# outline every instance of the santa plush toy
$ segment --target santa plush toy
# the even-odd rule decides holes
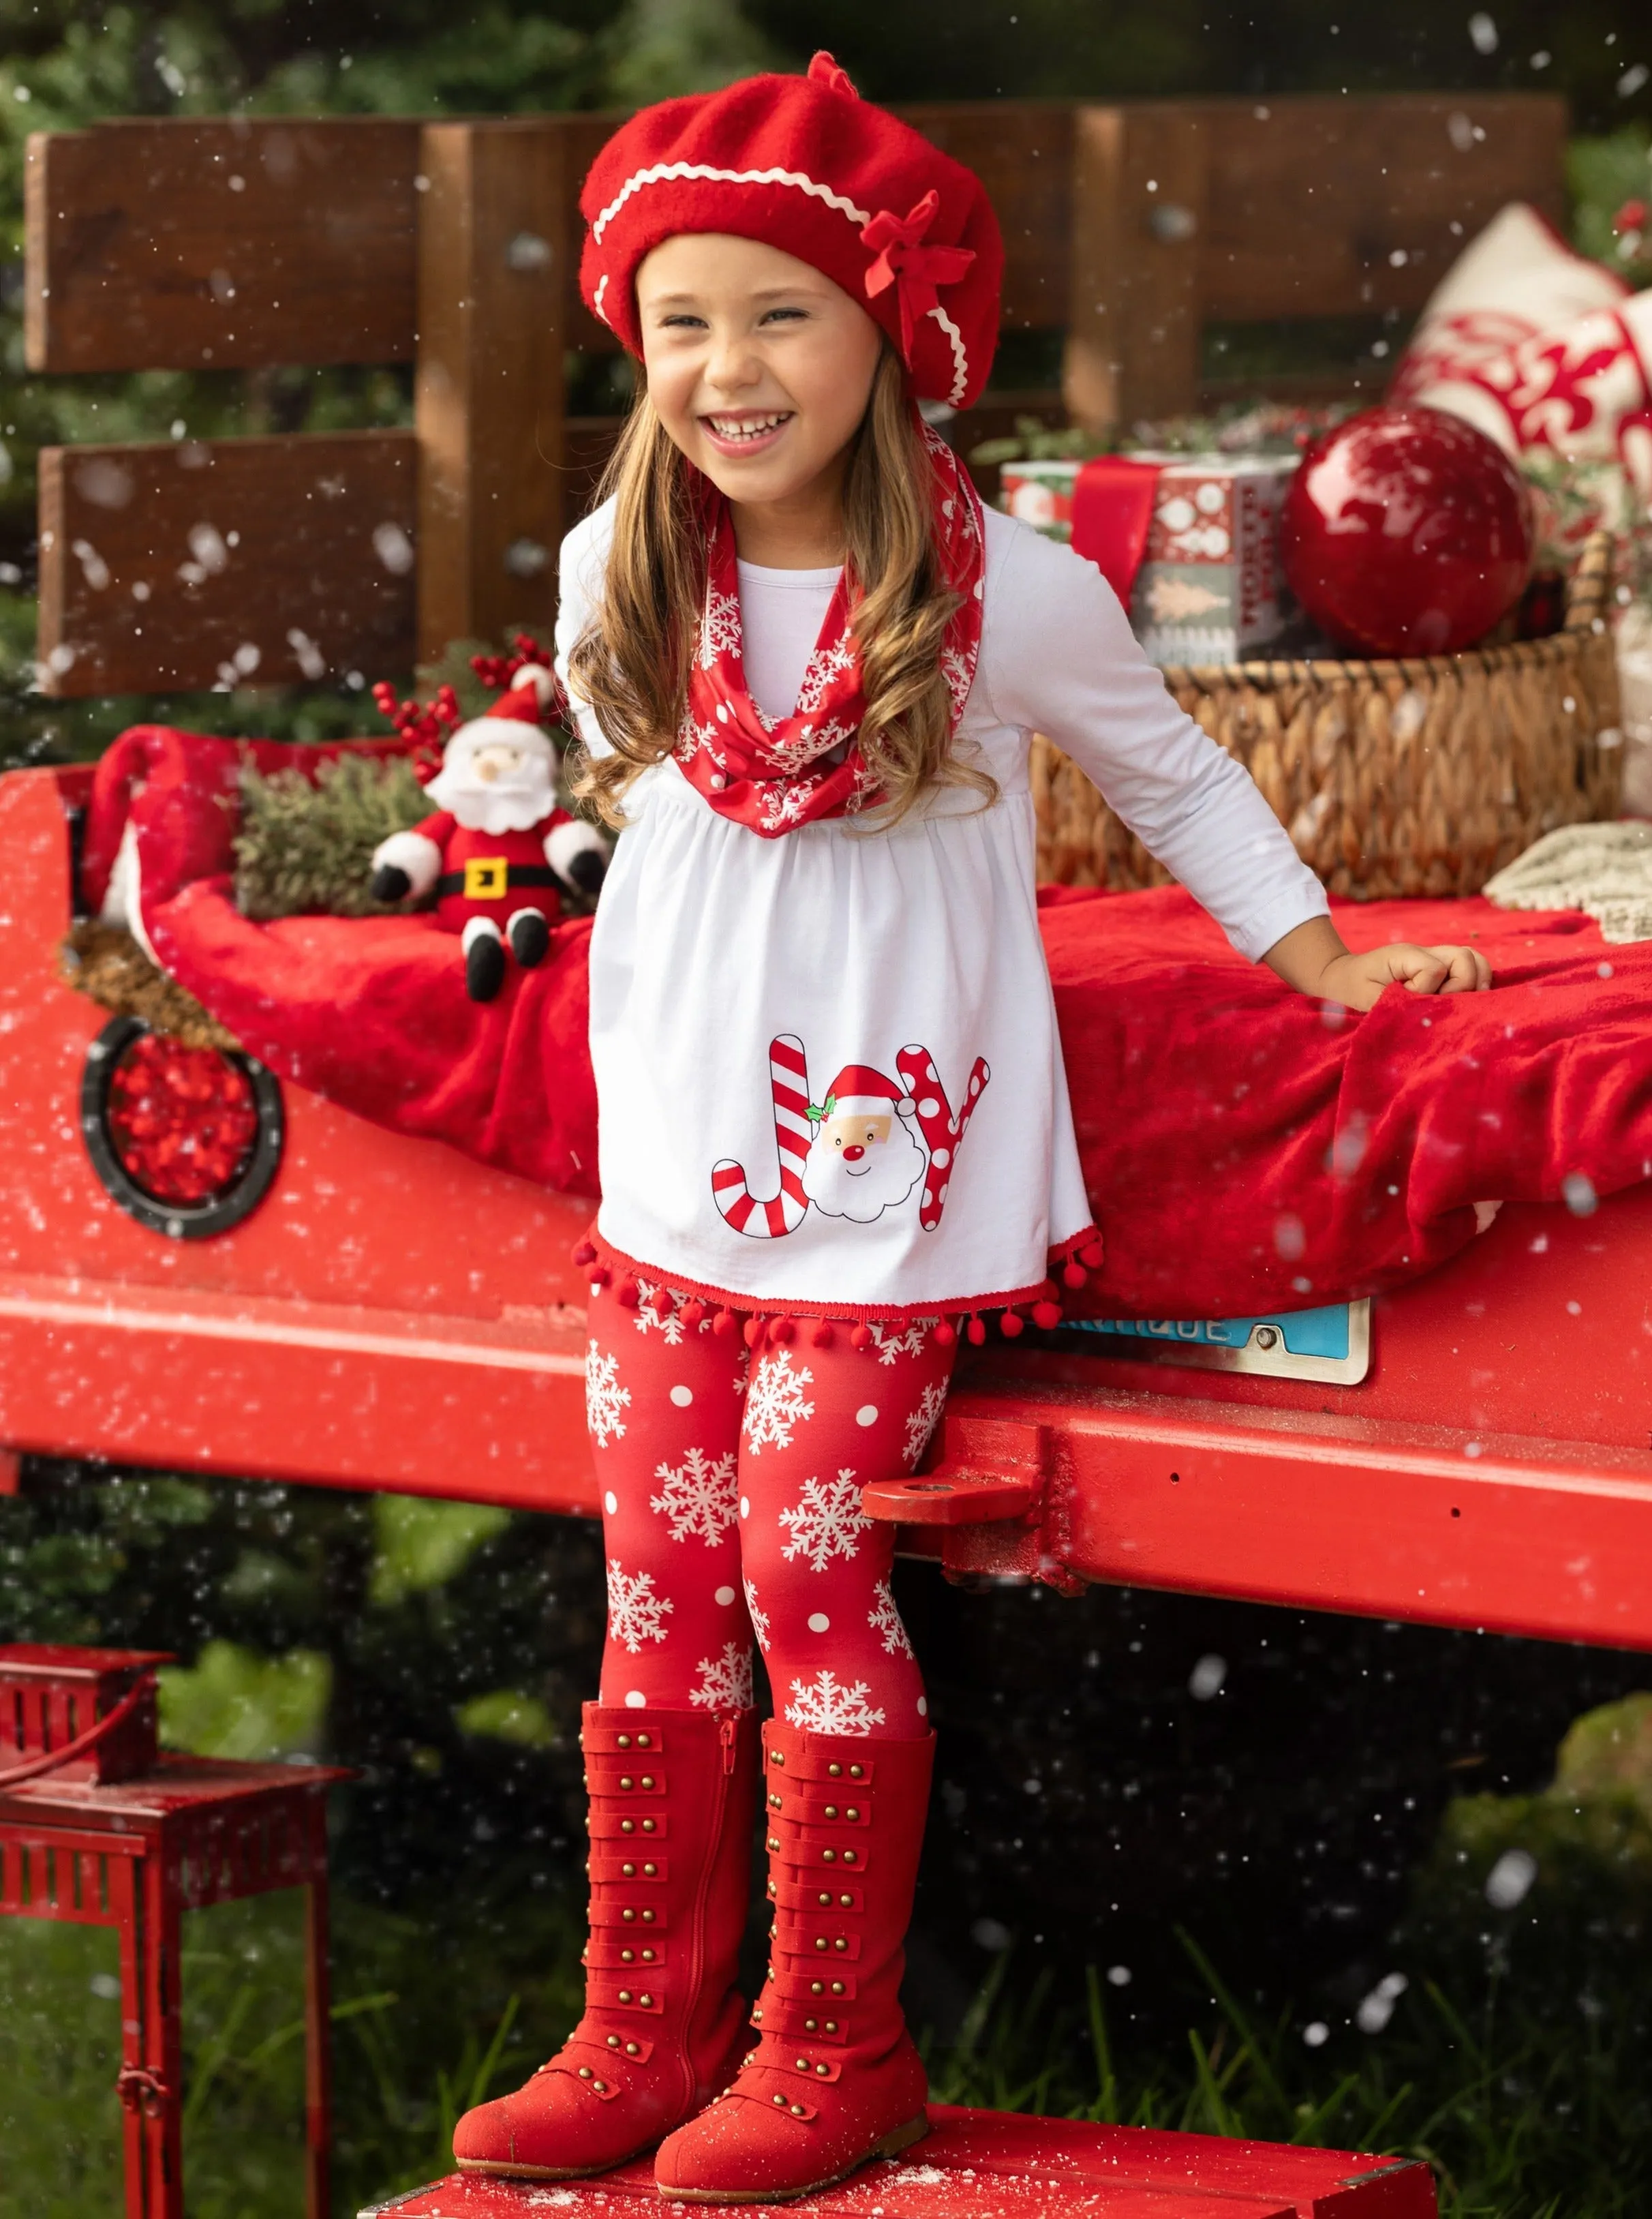
[[[527,663],[514,671],[508,690],[480,717],[458,725],[446,742],[440,770],[426,788],[438,811],[412,830],[392,834],[373,851],[371,891],[386,902],[435,894],[437,923],[461,936],[468,994],[478,1003],[494,999],[506,979],[507,948],[524,969],[538,965],[550,949],[551,925],[560,913],[559,889],[596,895],[606,868],[606,852],[596,831],[556,804],[556,753],[541,720],[557,691],[550,670]]]

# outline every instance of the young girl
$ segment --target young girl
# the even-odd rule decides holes
[[[1486,985],[1484,962],[1464,948],[1345,950],[1323,895],[1245,773],[1177,709],[1096,569],[978,502],[966,472],[917,413],[922,399],[966,407],[984,386],[997,326],[1002,244],[980,183],[817,57],[806,78],[767,77],[641,113],[611,140],[586,182],[585,298],[643,364],[644,386],[612,463],[609,496],[564,542],[557,648],[587,749],[582,789],[623,830],[591,942],[591,1038],[600,1103],[601,1209],[592,1239],[587,1410],[605,1515],[610,1607],[600,1700],[585,1712],[592,1892],[586,2013],[564,2048],[518,2092],[469,2113],[455,2136],[462,2166],[547,2179],[600,2171],[656,2145],[660,2188],[679,2199],[774,2201],[825,2185],[924,2133],[925,2075],[897,2000],[934,1752],[922,1679],[890,1592],[892,1530],[861,1514],[864,1486],[913,1470],[941,1413],[960,1335],[1049,1324],[1102,1252],[1081,1178],[1035,906],[1028,735],[1048,734],[1249,955],[1301,990],[1364,1010],[1391,980],[1426,993]],[[761,1807],[774,1928],[751,2041],[736,1980],[755,1808]],[[764,1652],[779,1712],[759,1734],[751,1703],[753,1637]]]

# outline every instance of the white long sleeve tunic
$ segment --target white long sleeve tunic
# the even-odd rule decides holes
[[[995,778],[999,797],[986,809],[968,788],[944,788],[890,832],[837,818],[766,838],[717,813],[668,761],[634,782],[590,947],[591,1047],[599,1100],[600,1241],[646,1278],[765,1313],[888,1318],[971,1309],[1034,1295],[1049,1262],[1093,1222],[1081,1174],[1034,895],[1035,820],[1028,780],[1029,736],[1042,731],[1090,775],[1114,809],[1253,960],[1327,902],[1246,772],[1178,709],[1136,642],[1115,597],[1094,566],[1007,517],[988,511],[980,659],[954,746]],[[851,1066],[898,1080],[896,1058],[912,1047],[927,1051],[945,1108],[959,1109],[978,1058],[991,1071],[942,1177],[939,1155],[906,1195],[869,1215],[835,1214],[836,1188],[779,1234],[761,1208],[737,1230],[718,1206],[734,1163],[759,1203],[779,1194],[781,1162],[770,1045],[782,1035],[801,1044],[815,1108]],[[789,714],[839,574],[742,566],[740,582],[746,682],[767,715]],[[563,540],[556,643],[559,674],[601,593],[612,504],[584,519]],[[934,1093],[891,1120],[885,1149],[922,1151],[917,1107],[934,1116]],[[606,748],[591,711],[574,700],[582,737],[593,753]],[[925,1187],[945,1193],[938,1224],[919,1222]],[[893,1195],[902,1180],[891,1158],[877,1190]]]

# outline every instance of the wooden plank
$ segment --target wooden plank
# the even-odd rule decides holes
[[[77,372],[294,364],[383,363],[410,358],[413,350],[417,123],[409,120],[148,119],[102,124],[88,132],[33,134],[26,160],[26,348],[31,370]]]
[[[1164,103],[1076,112],[1072,161],[1074,221],[1064,393],[1073,420],[1096,431],[1149,413],[1161,416],[1190,409],[1196,402],[1199,364],[1201,245],[1206,220],[1208,121],[1196,104]]]
[[[1566,103],[1558,96],[1301,96],[1258,103],[1225,101],[1193,104],[1208,125],[1209,187],[1199,286],[1204,314],[1215,319],[1252,320],[1419,310],[1463,246],[1508,200],[1527,199],[1556,222],[1562,219]]]
[[[903,107],[894,111],[981,177],[999,218],[1007,251],[1002,320],[1005,328],[1046,330],[1063,327],[1068,314],[1068,260],[1071,228],[1071,158],[1074,108],[1065,102],[984,102],[971,103],[928,103]]]
[[[544,628],[554,611],[556,555],[563,527],[563,344],[561,314],[573,230],[565,187],[564,134],[550,118],[425,126],[419,158],[427,184],[419,228],[416,425],[419,451],[419,633],[421,657],[435,658],[453,638],[503,639],[516,627]]]
[[[293,682],[357,671],[368,681],[407,674],[414,661],[415,438],[408,431],[45,449],[40,451],[40,658],[44,691],[59,697],[212,687],[235,675],[264,682]]]

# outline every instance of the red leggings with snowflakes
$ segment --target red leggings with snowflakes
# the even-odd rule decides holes
[[[609,1608],[601,1688],[605,1705],[724,1707],[751,1701],[753,1633],[763,1650],[779,1712],[799,1728],[910,1739],[928,1731],[922,1680],[890,1590],[894,1528],[860,1512],[862,1487],[914,1470],[943,1406],[956,1349],[937,1345],[932,1321],[873,1327],[873,1346],[856,1351],[843,1327],[823,1350],[804,1321],[793,1343],[748,1351],[739,1332],[717,1333],[710,1312],[687,1325],[678,1307],[661,1315],[648,1296],[628,1309],[610,1285],[593,1290],[589,1315],[587,1420],[603,1503]]]

